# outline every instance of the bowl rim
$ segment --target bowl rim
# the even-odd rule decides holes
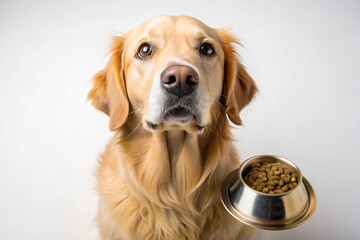
[[[284,230],[293,228],[298,226],[302,224],[309,219],[314,212],[316,208],[316,196],[314,191],[312,187],[305,177],[303,177],[303,183],[307,193],[308,197],[308,203],[306,208],[301,215],[294,219],[288,222],[282,223],[277,222],[273,224],[262,224],[257,221],[253,221],[248,217],[237,210],[233,205],[230,200],[229,195],[229,189],[238,179],[238,173],[239,169],[236,169],[227,176],[224,181],[221,188],[221,201],[226,210],[236,219],[241,222],[245,224],[259,229],[270,230]],[[267,194],[267,196],[277,196],[274,194]]]

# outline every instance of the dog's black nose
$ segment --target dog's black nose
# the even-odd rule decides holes
[[[162,72],[161,77],[161,83],[164,89],[168,92],[179,97],[180,98],[194,91],[198,85],[199,81],[199,77],[196,71],[192,68],[188,66],[182,65],[173,65],[168,67]]]

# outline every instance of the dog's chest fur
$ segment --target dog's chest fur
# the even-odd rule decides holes
[[[219,194],[221,181],[229,171],[238,167],[237,155],[231,144],[225,139],[210,135],[202,137],[213,137],[213,141],[206,141],[208,144],[200,144],[202,140],[197,136],[180,132],[175,132],[155,134],[148,134],[141,138],[135,137],[125,138],[119,133],[109,144],[99,163],[97,174],[98,188],[101,198],[98,219],[103,239],[223,239],[227,235],[229,240],[237,236],[244,228],[237,224],[221,205]]]

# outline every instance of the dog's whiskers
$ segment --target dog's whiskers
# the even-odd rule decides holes
[[[225,114],[226,114],[226,110],[222,103],[217,99],[214,99],[217,104],[218,104],[220,108],[224,113]]]
[[[129,112],[128,116],[129,116],[138,112],[142,111],[145,107],[145,105],[149,102],[144,102],[143,104],[138,107],[138,108],[131,112]]]
[[[132,135],[139,127],[141,123],[141,121],[139,121],[137,125],[128,135],[128,137]]]
[[[214,132],[221,141],[223,140],[222,135],[221,133],[220,135],[220,125],[218,120],[214,112],[212,110],[211,113],[212,117],[213,115],[214,120],[214,124],[215,125],[211,124],[208,126],[211,131]]]

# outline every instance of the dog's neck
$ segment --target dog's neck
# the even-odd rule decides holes
[[[176,170],[176,165],[182,151],[184,147],[185,140],[187,137],[187,131],[177,130],[166,131],[166,140],[167,148],[169,155],[169,159],[171,167],[171,171],[174,173]]]
[[[168,159],[170,166],[172,178],[173,183],[176,185],[180,195],[184,195],[188,194],[190,190],[195,188],[199,181],[203,172],[202,165],[202,155],[199,148],[198,141],[198,135],[185,132],[181,130],[173,130],[171,131],[167,131],[165,135],[169,159]]]
[[[184,145],[185,138],[187,134],[185,131],[179,130],[172,130],[166,132],[166,139],[167,147],[169,155],[169,159],[171,166],[171,171],[175,173],[177,161],[179,158]]]
[[[217,191],[217,185],[222,181],[225,174],[238,167],[238,158],[231,142],[231,138],[230,129],[226,117],[219,114],[213,124],[208,126],[201,134],[196,134],[174,129],[170,131],[152,133],[146,130],[141,126],[137,127],[135,119],[130,119],[121,129],[118,133],[115,144],[119,146],[119,150],[123,153],[122,164],[126,164],[126,168],[131,169],[128,174],[133,174],[135,182],[129,182],[129,184],[136,184],[137,188],[141,188],[147,197],[152,196],[151,201],[159,205],[165,204],[171,206],[172,204],[190,196],[194,197],[199,193],[200,195],[203,187],[213,186],[214,191]],[[194,204],[199,200],[193,199]],[[210,180],[209,184],[203,183]]]

